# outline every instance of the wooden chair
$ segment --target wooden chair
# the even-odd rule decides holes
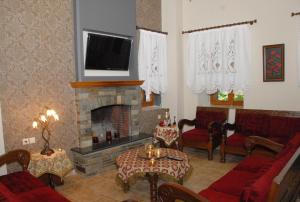
[[[196,116],[194,120],[183,119],[178,122],[179,134],[179,143],[181,150],[185,147],[189,147],[201,149],[204,149],[208,151],[208,160],[213,160],[213,152],[216,147],[221,143],[222,135],[222,125],[226,122],[228,115],[228,108],[202,107],[197,107]],[[184,125],[195,126],[195,128],[189,131],[183,132]]]

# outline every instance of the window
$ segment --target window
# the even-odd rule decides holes
[[[211,95],[210,98],[210,103],[213,105],[218,105],[235,106],[243,106],[244,95],[243,92],[239,92],[234,94],[233,92],[220,92],[220,91],[216,93]]]
[[[160,106],[161,104],[161,95],[159,94],[151,93],[150,97],[150,101],[147,102],[146,100],[145,91],[143,90],[141,90],[142,102],[142,107],[155,106]]]

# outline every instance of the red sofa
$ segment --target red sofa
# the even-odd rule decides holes
[[[195,202],[204,201],[221,202],[266,202],[289,201],[295,201],[299,193],[300,175],[300,132],[294,135],[275,157],[253,155],[248,157],[242,161],[235,167],[225,175],[213,183],[207,188],[201,191],[197,194],[180,185],[173,183],[166,183],[160,186],[158,190],[159,197],[161,201],[168,202],[175,201],[175,199],[180,199],[184,201]],[[260,137],[257,142],[256,137],[250,137],[247,144],[258,144],[272,149],[272,145],[269,140]],[[267,140],[265,145],[263,139]]]
[[[178,122],[181,150],[184,147],[189,147],[201,149],[204,149],[208,151],[208,160],[213,160],[213,152],[216,147],[220,145],[222,137],[222,127],[223,123],[227,120],[228,114],[228,108],[202,107],[197,107],[196,113],[196,117],[194,120],[182,119]],[[196,128],[183,132],[184,125],[193,126]]]
[[[45,185],[44,183],[30,174],[27,170],[28,165],[30,160],[30,153],[25,150],[16,150],[8,152],[0,157],[0,165],[7,164],[14,162],[18,162],[22,167],[23,171],[16,172],[5,175],[0,177],[0,201],[19,202],[69,202],[69,200],[64,197],[54,190]]]
[[[248,137],[253,135],[263,137],[276,142],[284,145],[288,142],[290,138],[295,132],[300,131],[300,112],[267,110],[241,109],[236,109],[235,124],[225,123],[222,141],[220,148],[221,162],[225,162],[225,154],[233,154],[247,156],[247,151],[245,145],[245,141]],[[270,150],[266,150],[265,148],[257,147],[254,152],[266,154],[271,155],[275,153]],[[234,130],[234,133],[227,138],[227,130]]]

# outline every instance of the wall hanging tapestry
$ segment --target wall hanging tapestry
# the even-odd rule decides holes
[[[274,45],[269,45],[263,46],[263,81],[266,82],[280,81],[284,81],[284,44],[278,44]]]

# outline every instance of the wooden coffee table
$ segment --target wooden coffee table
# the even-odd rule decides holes
[[[189,163],[188,158],[186,154],[177,150],[166,148],[161,148],[161,151],[166,153],[167,157],[156,160],[154,165],[150,164],[148,159],[142,158],[140,157],[139,152],[144,152],[144,147],[136,149],[129,150],[120,155],[116,160],[118,168],[117,176],[124,184],[124,191],[129,191],[129,178],[137,175],[140,176],[142,175],[147,177],[150,184],[150,196],[151,202],[157,202],[157,186],[158,178],[160,174],[171,176],[173,179],[182,184],[183,177],[184,177],[191,167]],[[181,160],[172,159],[168,157],[177,157]]]

